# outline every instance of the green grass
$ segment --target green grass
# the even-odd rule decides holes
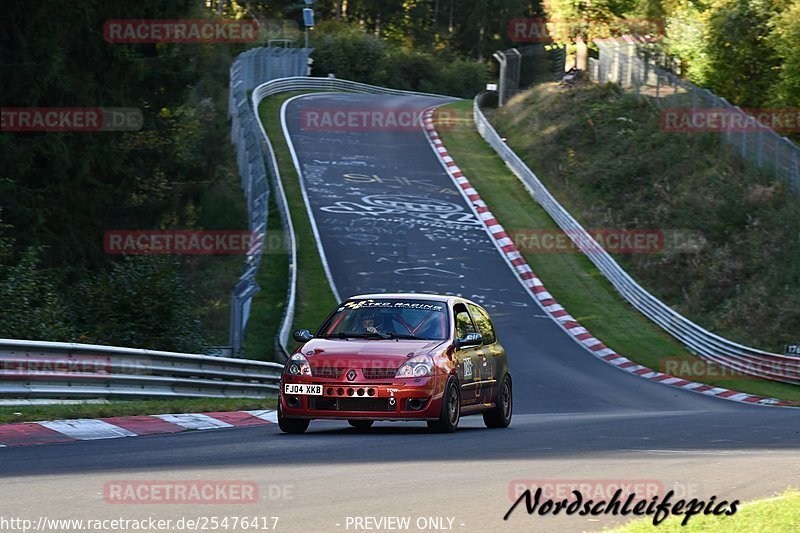
[[[554,84],[542,84],[513,97],[492,119],[496,129],[558,199],[586,228],[634,228],[663,230],[665,234],[691,237],[691,241],[669,244],[659,253],[617,253],[614,258],[643,286],[680,313],[718,335],[745,344],[781,354],[784,344],[797,343],[800,328],[800,252],[800,203],[785,183],[747,163],[715,134],[664,132],[658,109],[612,85],[580,84],[572,89],[560,89]]]
[[[330,288],[319,254],[302,195],[299,179],[283,134],[280,121],[280,108],[284,101],[300,93],[286,93],[268,98],[262,102],[260,113],[264,126],[273,145],[295,231],[297,250],[297,287],[295,315],[293,329],[309,329],[313,332],[337,303]],[[273,263],[282,260],[278,257],[265,256],[266,262],[273,268]],[[253,315],[251,319],[262,320],[263,317]],[[276,311],[277,320],[281,315]],[[266,264],[262,261],[262,270]],[[285,291],[281,298],[285,299]]]
[[[0,423],[86,418],[97,418],[117,416],[148,415],[171,413],[187,413],[271,409],[276,408],[276,400],[271,398],[263,399],[253,399],[235,398],[213,399],[199,398],[201,399],[176,399],[113,401],[106,403],[92,403],[61,405],[43,405],[0,407]]]
[[[295,313],[292,329],[308,329],[313,332],[336,304],[324,271],[302,195],[299,179],[283,134],[280,119],[280,107],[286,100],[300,93],[292,92],[270,97],[263,101],[259,111],[265,128],[273,146],[295,231],[297,251],[297,281]],[[247,357],[264,360],[276,360],[275,341],[286,304],[289,271],[288,260],[288,250],[283,246],[289,238],[283,233],[275,198],[277,191],[273,191],[270,202],[268,225],[267,245],[257,276],[257,282],[262,290],[254,297],[244,343],[244,352]]]
[[[689,356],[687,349],[628,304],[584,255],[575,253],[534,253],[529,250],[523,252],[525,259],[553,296],[585,327],[612,349],[638,363],[657,369],[664,358],[672,356]],[[558,227],[549,216],[531,197],[522,184],[474,129],[470,112],[472,101],[462,101],[450,105],[458,117],[468,117],[459,122],[459,127],[438,131],[451,155],[506,229],[544,229],[558,231]],[[800,387],[763,380],[744,380],[709,378],[696,380],[741,391],[783,399],[800,401]]]
[[[696,515],[689,519],[686,526],[681,525],[683,516],[671,516],[654,528],[652,518],[642,518],[612,531],[615,533],[648,533],[653,531],[664,532],[698,533],[703,532],[736,533],[757,533],[761,532],[780,533],[791,533],[797,531],[800,526],[800,493],[796,490],[788,490],[778,497],[752,502],[739,507],[736,513],[730,516]]]

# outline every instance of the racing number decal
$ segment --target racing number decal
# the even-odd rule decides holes
[[[473,365],[472,360],[469,354],[466,355],[463,361],[464,373],[464,380],[473,380]]]

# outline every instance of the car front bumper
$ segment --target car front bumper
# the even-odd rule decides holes
[[[281,384],[280,400],[283,416],[290,418],[323,419],[411,420],[434,420],[440,417],[444,377],[411,378],[387,380],[369,380],[350,382],[323,379],[311,377],[284,375]],[[299,384],[313,384],[322,386],[322,395],[292,395],[284,393],[284,387],[286,383]]]

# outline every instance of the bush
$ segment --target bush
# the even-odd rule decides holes
[[[323,22],[318,25],[314,33],[314,38],[310,45],[315,49],[313,53],[312,75],[319,76],[326,76],[330,73],[334,73],[336,77],[364,83],[372,83],[375,70],[379,67],[385,57],[386,45],[376,37],[365,33],[356,27],[334,22]]]
[[[339,78],[399,89],[436,93],[468,98],[482,91],[488,78],[488,67],[486,63],[469,60],[444,52],[434,54],[406,46],[390,47],[376,37],[363,32],[360,28],[334,22],[320,24],[315,34],[312,45],[315,49],[313,54],[312,75],[323,76],[333,73]]]
[[[109,272],[92,281],[81,284],[77,289],[80,295],[72,300],[83,302],[81,307],[76,307],[75,312],[83,338],[87,342],[173,351],[200,353],[206,348],[200,330],[200,323],[192,308],[193,293],[178,273],[178,262],[170,258],[151,256],[126,257],[115,264]]]
[[[22,252],[18,258],[13,255],[10,240],[0,238],[0,316],[0,338],[33,339],[44,339],[52,341],[73,341],[75,334],[74,329],[70,321],[65,304],[59,293],[52,273],[40,267],[40,249],[31,247]]]

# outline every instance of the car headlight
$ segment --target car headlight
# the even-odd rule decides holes
[[[285,371],[287,374],[299,376],[312,376],[311,368],[307,359],[301,353],[294,353],[286,364]]]
[[[404,362],[398,369],[395,377],[398,378],[424,377],[433,375],[433,363],[431,357],[427,355],[420,355],[412,358]]]

